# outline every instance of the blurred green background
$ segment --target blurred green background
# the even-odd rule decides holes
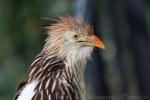
[[[13,97],[16,91],[18,85],[20,81],[24,79],[28,68],[31,63],[34,59],[34,58],[41,50],[45,42],[44,42],[46,35],[44,35],[42,30],[48,25],[49,21],[50,20],[44,20],[41,18],[56,18],[57,15],[62,15],[60,14],[71,12],[71,8],[70,5],[72,1],[66,0],[42,0],[44,1],[38,0],[0,0],[0,100],[12,100]]]
[[[148,0],[98,0],[89,0],[93,3],[95,11],[93,9],[95,15],[93,19],[97,19],[96,23],[99,23],[95,31],[102,37],[105,42],[107,50],[101,51],[100,56],[103,69],[103,77],[106,89],[107,89],[107,94],[104,95],[114,95],[125,94],[132,95],[142,95],[149,96],[150,90],[150,86],[148,85],[150,82],[150,58],[150,1]],[[18,0],[0,0],[0,100],[12,100],[15,93],[18,85],[20,81],[24,79],[28,68],[34,59],[34,58],[41,50],[45,42],[46,37],[44,28],[52,23],[50,20],[46,20],[45,18],[55,18],[60,15],[70,14],[74,15],[78,3],[82,2],[82,0]],[[141,20],[141,16],[144,21],[138,23],[137,21]],[[135,29],[134,26],[138,24],[140,25]],[[133,10],[135,10],[135,14],[131,12],[129,12]],[[133,16],[132,18],[132,14],[135,15],[135,22]],[[136,34],[135,30],[139,29]],[[140,40],[139,44],[135,43]],[[137,50],[136,47],[142,49]],[[141,12],[137,14],[136,11]],[[89,12],[87,9],[85,12]],[[76,11],[80,13],[82,11]],[[134,98],[129,100],[135,100]],[[136,15],[138,17],[136,20]],[[137,38],[133,38],[137,36]]]

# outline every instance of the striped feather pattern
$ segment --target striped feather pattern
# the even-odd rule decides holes
[[[32,98],[32,100],[81,100],[80,90],[81,88],[78,82],[74,82],[77,81],[69,68],[69,66],[66,70],[65,64],[62,60],[58,58],[53,55],[49,56],[45,56],[44,54],[39,54],[41,55],[38,55],[31,65],[30,70],[29,68],[28,76],[26,80],[26,84],[30,83],[34,80],[37,80],[38,82],[38,83],[35,89],[36,93],[35,94]],[[21,91],[25,85],[24,83],[24,85],[20,87]],[[18,96],[14,99],[16,100],[19,95],[16,95]]]

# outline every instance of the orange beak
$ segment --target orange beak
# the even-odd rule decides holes
[[[93,43],[92,44],[92,46],[100,48],[105,49],[105,47],[103,41],[96,36],[94,35],[93,35],[89,38],[89,42]]]

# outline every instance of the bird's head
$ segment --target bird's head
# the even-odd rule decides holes
[[[92,51],[93,47],[96,47],[104,49],[104,44],[101,39],[94,35],[93,32],[94,34],[92,27],[91,28],[90,24],[81,22],[77,20],[70,16],[66,16],[68,17],[59,17],[59,18],[56,22],[56,23],[48,27],[48,32],[49,38],[48,36],[47,42],[45,46],[45,50],[49,53],[55,52],[62,57],[67,56],[71,58],[73,55],[75,60],[78,55],[81,58],[88,56],[91,51]]]
[[[63,39],[64,37],[64,45],[68,46],[72,46],[81,48],[88,47],[94,47],[103,48],[104,50],[104,45],[100,39],[96,36],[91,33],[92,31],[89,33],[86,29],[82,28],[84,29],[80,28],[76,28],[78,29],[73,29],[65,32],[64,35]]]

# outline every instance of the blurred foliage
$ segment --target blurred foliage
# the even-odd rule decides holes
[[[44,40],[46,36],[42,33],[45,33],[44,27],[48,26],[52,22],[49,20],[44,20],[47,18],[56,18],[56,16],[67,14],[73,14],[74,8],[74,0],[42,0],[44,1],[38,0],[0,0],[0,100],[11,100],[16,92],[17,86],[21,80],[25,79],[25,76],[28,68],[31,63],[36,55],[40,52],[44,44]],[[102,52],[106,73],[105,80],[110,89],[108,90],[113,94],[117,94],[116,88],[119,88],[120,78],[120,74],[116,66],[117,66],[117,60],[119,60],[117,53],[115,42],[115,37],[112,33],[108,34],[111,31],[107,30],[108,24],[107,18],[109,17],[105,12],[104,8],[105,2],[101,2],[97,0],[96,4],[97,6],[99,19],[100,27],[102,35],[104,37],[106,44],[109,48],[106,51]],[[129,87],[128,88],[132,95],[138,91],[138,86],[134,71],[135,67],[134,58],[134,54],[130,50],[129,46],[124,46],[124,53],[121,58],[125,60],[124,65],[125,73],[127,73]],[[150,29],[150,0],[145,0],[145,4],[146,20],[148,29]],[[118,35],[119,39],[125,38],[125,42],[129,41],[129,29],[126,29],[126,27],[121,27],[123,28],[119,30],[125,30],[119,32],[123,34]],[[127,20],[123,20],[123,26],[128,26]],[[125,16],[120,14],[119,16]],[[149,38],[150,40],[150,35],[149,33]],[[115,8],[119,7],[119,5]],[[118,12],[120,11],[118,8]],[[125,17],[118,17],[123,18]]]

